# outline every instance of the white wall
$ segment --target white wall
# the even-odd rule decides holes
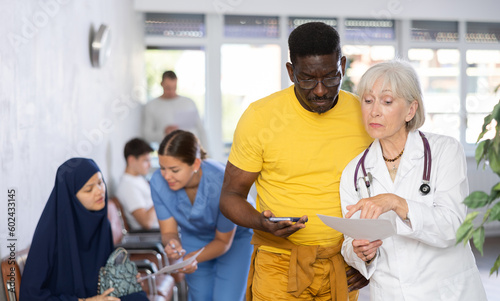
[[[57,167],[70,157],[81,156],[93,158],[101,168],[111,189],[124,168],[123,146],[128,139],[140,133],[140,101],[145,101],[142,14],[134,12],[132,0],[88,0],[84,1],[68,0],[31,0],[27,1],[0,1],[0,224],[0,257],[7,255],[7,190],[11,187],[16,187],[16,246],[19,251],[30,243],[37,222],[53,186]],[[112,53],[106,64],[100,69],[92,67],[89,56],[89,36],[92,28],[98,28],[103,22],[111,27]]]

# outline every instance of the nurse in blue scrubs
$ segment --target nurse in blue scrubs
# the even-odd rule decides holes
[[[167,255],[172,262],[181,258],[187,259],[204,248],[193,264],[181,271],[185,273],[188,286],[188,300],[193,301],[233,301],[244,300],[245,290],[251,255],[253,248],[250,242],[252,234],[251,230],[236,225],[222,215],[219,209],[219,201],[224,175],[224,166],[219,162],[205,158],[206,154],[193,134],[186,131],[176,130],[165,137],[158,149],[160,168],[154,173],[150,182],[153,201],[159,221],[162,239]]]

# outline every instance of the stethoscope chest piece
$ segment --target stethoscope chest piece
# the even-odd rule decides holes
[[[419,189],[420,194],[425,195],[429,194],[431,189],[429,184],[430,182],[431,163],[432,161],[431,151],[429,143],[427,139],[423,133],[419,131],[424,147],[424,167],[422,179],[422,183]],[[368,152],[372,144],[370,144],[361,157],[356,166],[354,176],[354,186],[361,198],[367,197],[362,193],[362,185],[358,185],[358,170],[361,168],[363,175],[360,179],[362,179],[364,183],[364,187],[368,196],[371,196],[369,188],[370,188],[373,178],[370,172],[367,173],[365,169],[364,162]]]
[[[424,183],[420,186],[419,190],[421,194],[425,196],[426,195],[430,192],[430,186],[428,184]]]

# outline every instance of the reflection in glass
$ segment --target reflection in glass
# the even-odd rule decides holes
[[[482,22],[467,22],[467,28],[466,41],[472,43],[500,43],[500,23]]]
[[[432,41],[439,42],[458,42],[458,22],[454,21],[441,21],[419,20],[413,20],[411,23],[411,38],[413,41],[428,42]]]
[[[345,19],[346,40],[353,42],[364,43],[372,41],[391,41],[395,40],[395,33],[394,20],[365,19]]]

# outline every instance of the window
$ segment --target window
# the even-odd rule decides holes
[[[342,48],[343,55],[347,57],[346,70],[346,76],[343,81],[342,85],[342,89],[352,92],[355,92],[356,85],[358,84],[361,77],[368,68],[377,63],[384,61],[394,59],[396,50],[395,22],[391,20],[357,19],[348,19],[344,21],[345,27],[345,37],[346,43]]]
[[[224,44],[221,50],[221,78],[222,106],[222,119],[223,140],[227,148],[229,147],[232,142],[235,128],[240,117],[249,104],[272,93],[281,90],[281,50],[280,46],[273,44],[262,45],[242,44]],[[229,149],[226,149],[227,154]]]
[[[146,41],[150,46],[146,53],[148,84],[148,99],[158,97],[162,92],[160,85],[161,73],[167,69],[173,69],[179,76],[179,94],[188,96],[196,102],[201,115],[205,114],[205,106],[211,118],[205,118],[208,134],[212,136],[211,146],[216,145],[214,157],[223,160],[229,149],[236,125],[242,113],[250,103],[281,89],[291,84],[283,64],[286,60],[288,36],[284,36],[282,32],[289,32],[303,23],[319,21],[336,28],[343,43],[342,52],[347,58],[347,71],[341,88],[353,92],[360,78],[368,68],[376,63],[400,57],[407,57],[418,72],[424,95],[424,102],[427,116],[423,130],[453,136],[463,143],[468,155],[471,155],[485,115],[490,113],[500,97],[500,91],[494,92],[500,84],[500,22],[478,22],[431,20],[402,20],[338,17],[227,15],[179,14],[145,13]],[[205,81],[212,83],[210,89],[205,88]],[[206,71],[217,78],[206,77]],[[210,35],[206,29],[218,32]]]
[[[459,116],[460,110],[459,83],[459,61],[460,55],[458,49],[440,49],[414,48],[409,50],[408,57],[419,75],[423,94],[423,98],[426,115],[426,119],[423,130],[450,136],[460,140],[460,120]]]
[[[177,89],[177,94],[191,98],[196,104],[201,118],[203,119],[204,115],[205,99],[205,52],[201,49],[157,49],[151,48],[145,51],[147,90],[148,101],[164,94],[161,86],[162,74],[168,70],[173,70],[176,74],[178,78]],[[151,170],[147,177],[150,178],[155,170],[160,167],[157,154],[156,152],[151,155]],[[159,146],[156,142],[151,145],[156,151]]]
[[[147,83],[148,99],[152,99],[163,95],[163,89],[160,84],[163,72],[169,70],[173,70],[176,74],[178,78],[177,87],[177,94],[191,98],[196,104],[201,117],[203,118],[205,106],[205,51],[201,49],[148,49],[145,54]]]
[[[498,89],[500,82],[500,50],[468,50],[466,54],[467,66],[467,84],[466,107],[467,116],[466,139],[466,143],[475,143],[482,128],[484,117],[490,113],[494,106],[500,100],[500,89]],[[491,138],[494,133],[492,130],[485,138]],[[495,88],[498,90],[495,94]]]
[[[364,73],[368,68],[377,63],[389,60],[394,59],[395,55],[395,47],[391,45],[370,46],[368,45],[346,45],[342,47],[343,55],[347,57],[346,70],[346,76],[343,81],[342,89],[352,92],[354,92],[356,86]]]
[[[494,94],[495,89],[500,83],[500,53],[497,46],[487,44],[497,44],[500,33],[500,23],[466,22],[462,39],[459,34],[459,22],[453,21],[411,21],[411,33],[412,41],[408,56],[416,68],[420,76],[424,95],[424,102],[427,115],[423,129],[454,137],[461,141],[469,155],[473,153],[474,145],[481,130],[485,115],[489,114],[499,99],[499,93]]]
[[[280,37],[279,16],[252,16],[224,15],[224,37],[228,39],[221,45],[221,77],[220,84],[222,103],[222,136],[225,154],[228,154],[232,143],[234,132],[241,115],[251,103],[281,89],[281,47],[277,44]]]
[[[466,71],[467,77],[466,107],[467,117],[467,121],[465,137],[467,143],[475,143],[481,130],[485,115],[490,113],[495,104],[497,104],[500,97],[500,52],[498,49],[498,43],[500,43],[500,23],[476,22],[466,22],[466,41],[469,45],[484,49],[469,49],[466,53],[466,59],[467,67]],[[491,138],[495,134],[492,128],[482,139]],[[485,44],[493,44],[491,46]]]

